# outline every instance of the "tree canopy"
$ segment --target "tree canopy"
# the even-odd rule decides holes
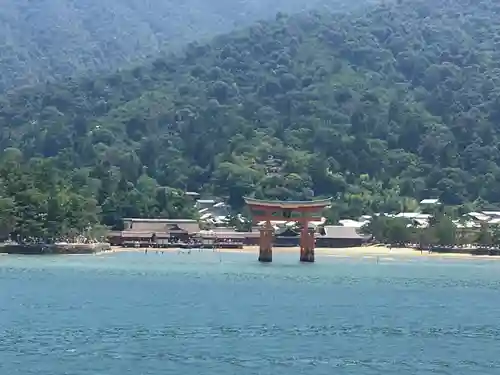
[[[393,217],[382,215],[378,215],[371,218],[371,220],[360,228],[361,233],[371,236],[373,242],[395,246],[414,246],[423,249],[431,249],[435,247],[445,247],[449,248],[456,247],[470,246],[486,248],[494,247],[497,248],[500,246],[500,229],[498,225],[490,225],[486,222],[481,224],[480,228],[472,227],[467,227],[460,224],[460,220],[453,220],[452,216],[442,213],[436,212],[430,218],[428,224],[424,225],[419,224],[409,219],[401,217]]]
[[[260,19],[273,18],[277,12],[295,12],[324,5],[332,9],[351,7],[366,1],[350,2],[339,0],[275,0],[271,2],[264,0],[212,0],[208,1],[192,0],[70,0],[66,1],[54,0],[35,1],[25,0],[4,0],[1,5],[0,24],[0,90],[50,80],[86,72],[105,72],[141,62],[166,51],[175,50],[194,40],[205,39],[252,23]]]
[[[499,59],[500,9],[494,0],[449,0],[443,1],[417,0],[383,4],[344,14],[314,12],[290,17],[279,13],[273,21],[258,23],[249,28],[218,37],[209,43],[190,43],[184,53],[157,59],[153,63],[107,75],[48,84],[12,92],[0,100],[0,147],[20,149],[27,163],[48,157],[53,168],[79,179],[79,186],[88,186],[102,212],[100,217],[107,225],[115,225],[120,216],[190,215],[183,191],[191,190],[227,198],[236,211],[243,207],[242,195],[253,195],[260,198],[309,199],[313,196],[335,196],[334,215],[354,216],[372,212],[392,212],[414,208],[419,199],[437,197],[446,205],[500,204],[500,86]]]

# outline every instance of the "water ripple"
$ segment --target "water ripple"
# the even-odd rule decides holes
[[[377,374],[468,374],[495,375],[500,373],[500,360],[495,349],[500,339],[500,304],[497,297],[500,278],[496,265],[415,264],[319,263],[311,267],[289,264],[266,267],[235,259],[221,264],[207,255],[200,264],[193,264],[193,258],[156,257],[94,258],[81,257],[18,261],[3,256],[0,275],[0,367],[8,375],[108,375],[178,373],[189,375],[202,373],[223,375],[242,374]]]

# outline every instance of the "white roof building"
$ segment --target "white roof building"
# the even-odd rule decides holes
[[[343,220],[339,220],[339,224],[344,227],[355,228],[360,228],[364,226],[365,224],[369,223],[370,220],[360,221],[358,221],[347,219]]]
[[[471,212],[467,214],[465,214],[476,220],[483,222],[489,221],[491,218],[491,217],[479,212]]]
[[[420,201],[420,205],[439,205],[440,203],[439,199],[424,199]]]

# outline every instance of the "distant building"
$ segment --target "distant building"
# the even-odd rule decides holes
[[[124,230],[111,232],[108,237],[111,245],[125,245],[130,242],[139,243],[140,247],[151,243],[167,241],[187,241],[201,231],[197,220],[187,219],[161,219],[123,218]]]
[[[439,205],[442,203],[438,200],[440,199],[422,199],[419,204],[422,205]]]
[[[276,231],[275,235],[274,244],[275,247],[295,247],[300,245],[300,230],[295,230],[289,227],[282,228],[284,229]]]
[[[195,208],[198,210],[201,210],[207,208],[211,208],[218,202],[214,199],[198,199],[195,204]]]
[[[216,243],[240,243],[245,246],[257,246],[259,243],[259,239],[260,235],[259,231],[251,232],[240,232],[236,231],[232,228],[222,227],[217,228],[212,228],[214,229],[200,231],[199,236],[202,242],[206,243],[211,242]]]
[[[203,224],[210,226],[223,226],[227,225],[230,219],[230,210],[229,206],[225,203],[215,199],[200,199],[196,201],[195,207],[198,211],[198,213]]]
[[[500,211],[482,211],[481,213],[494,219],[500,219]]]
[[[354,247],[360,246],[370,240],[371,236],[362,235],[358,233],[357,228],[352,227],[336,226],[325,226],[322,231],[323,233],[316,237],[316,247],[321,248],[331,248]]]
[[[272,220],[270,221],[271,225],[276,229],[274,230],[280,230],[284,228],[295,227],[297,224],[297,222],[292,220],[293,221],[285,220]],[[328,220],[324,217],[321,218],[315,219],[314,218],[310,221],[309,222],[310,227],[316,228],[322,225]],[[257,227],[261,227],[265,225],[266,224],[265,220],[257,223]]]
[[[197,221],[193,219],[166,219],[158,218],[160,219],[152,218],[123,218],[124,228],[125,231],[129,230],[138,231],[167,231],[173,226],[177,226],[181,227],[187,231],[192,232],[199,232],[199,226]]]
[[[359,228],[363,227],[366,223],[367,224],[370,220],[357,221],[348,219],[343,219],[345,220],[339,220],[339,224],[344,227]]]
[[[483,213],[477,212],[471,212],[465,215],[469,217],[473,219],[472,220],[479,222],[488,222],[491,218],[491,217]]]
[[[418,219],[427,220],[433,215],[417,212],[403,212],[395,215],[393,215],[393,217],[397,218],[414,219]]]

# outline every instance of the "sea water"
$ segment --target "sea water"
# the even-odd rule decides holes
[[[318,255],[315,264],[298,264],[298,254],[275,255],[273,264],[258,264],[256,254],[236,254],[193,251],[189,253],[118,253],[95,256],[24,257],[0,256],[0,374],[74,375],[209,374],[225,375],[242,374],[399,374],[500,374],[500,262],[492,260],[392,259],[345,259]]]

